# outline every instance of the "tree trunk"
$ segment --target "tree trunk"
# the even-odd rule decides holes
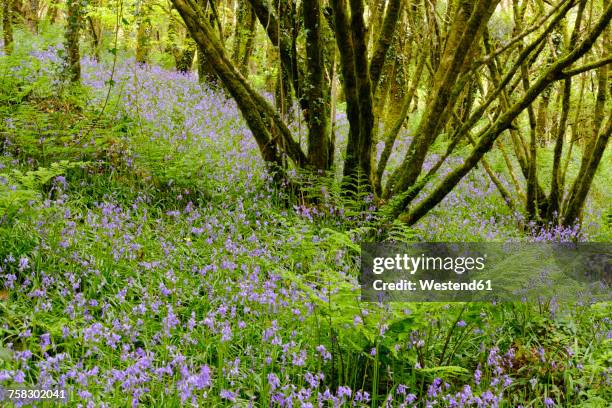
[[[422,52],[417,55],[419,55],[418,62],[413,76],[411,85],[401,105],[402,107],[400,112],[392,127],[385,129],[384,146],[377,169],[376,186],[379,196],[382,192],[382,178],[384,173],[396,139],[407,116],[412,102],[415,97],[425,64],[426,58],[424,52]]]
[[[38,30],[38,16],[37,16],[39,5],[39,0],[24,0],[24,1],[16,3],[21,6],[20,8],[20,12],[23,17],[26,26],[31,33],[37,34]]]
[[[100,61],[100,51],[102,40],[102,35],[101,24],[99,19],[91,16],[86,16],[89,24],[89,31],[91,36],[91,40],[92,54],[96,61]]]
[[[194,41],[188,36],[185,40],[185,44],[182,50],[179,51],[177,55],[178,57],[176,60],[176,68],[178,72],[185,73],[189,72],[191,70],[196,52],[196,45]]]
[[[243,34],[246,38],[244,48],[241,57],[239,61],[240,66],[240,70],[243,75],[248,76],[249,70],[249,61],[253,51],[253,46],[256,26],[255,26],[257,18],[251,8],[248,4],[249,16],[248,25],[245,32]]]
[[[561,179],[560,167],[568,115],[570,107],[571,87],[571,79],[566,79],[563,84],[562,108],[553,155],[553,165],[551,177],[551,189],[548,200],[547,218],[550,222],[559,218],[560,201],[562,197],[563,186]]]
[[[464,62],[485,27],[496,5],[499,0],[480,0],[472,8],[472,1],[462,0],[455,17],[440,64],[434,78],[433,87],[426,108],[407,153],[401,165],[392,176],[385,192],[386,197],[405,191],[416,182],[430,147],[435,140],[440,129],[448,118],[448,113],[453,107],[458,96],[460,86],[457,80],[464,67]]]
[[[353,39],[354,55],[358,101],[359,105],[359,140],[356,153],[358,164],[357,169],[349,169],[349,179],[358,180],[358,184],[361,184],[366,191],[373,191],[374,181],[374,175],[372,171],[373,162],[372,164],[373,127],[374,121],[372,99],[372,86],[367,55],[366,30],[364,19],[364,13],[363,0],[350,0],[351,18],[351,27]],[[383,64],[386,54],[386,48],[383,54]],[[345,178],[347,173],[345,168]]]
[[[13,48],[13,42],[12,19],[12,8],[13,0],[4,0],[3,7],[3,30],[4,50],[6,55],[12,54]]]
[[[139,16],[140,18],[138,23],[136,43],[136,62],[140,64],[145,64],[148,62],[150,47],[150,40],[152,28],[151,22],[149,17],[145,11],[145,15]]]
[[[252,48],[252,41],[256,19],[256,17],[250,5],[247,1],[239,1],[239,2],[234,33],[232,52],[232,60],[237,64],[243,63],[246,56],[249,52],[249,48]]]
[[[612,116],[609,116],[607,123],[602,129],[596,141],[586,166],[582,166],[572,188],[565,213],[563,219],[564,225],[573,225],[580,221],[581,213],[593,180],[598,166],[602,158],[612,131]]]
[[[66,41],[67,71],[68,76],[71,82],[75,83],[80,81],[81,70],[80,63],[79,37],[81,22],[81,6],[79,0],[67,0],[67,12]]]
[[[360,112],[357,91],[357,82],[355,70],[355,60],[352,37],[349,28],[349,23],[345,0],[331,0],[331,4],[333,9],[335,35],[340,57],[340,65],[342,76],[342,84],[345,98],[347,105],[346,111],[349,124],[349,131],[346,154],[344,165],[344,173],[345,181],[350,177],[356,176],[359,171],[359,161],[358,157]]]
[[[240,60],[240,52],[242,47],[243,37],[243,32],[248,11],[247,12],[248,3],[240,1],[238,1],[238,9],[236,13],[236,21],[234,29],[233,39],[232,54],[232,60],[237,64]]]
[[[326,102],[326,87],[324,83],[322,45],[320,28],[321,24],[319,0],[304,0],[304,27],[306,31],[306,40],[307,72],[305,84],[305,96],[308,102],[309,109],[308,120],[308,160],[313,167],[318,170],[327,170],[330,162],[329,157],[329,126]]]
[[[601,126],[605,118],[605,113],[604,113],[607,94],[610,90],[609,73],[610,73],[609,64],[601,66],[597,71],[597,93],[592,125],[592,138],[588,138],[585,147],[584,152],[587,156],[591,151],[595,143],[595,135],[597,135]],[[610,30],[608,30],[602,34],[602,57],[609,56],[612,54],[612,43],[610,39]],[[610,0],[603,0],[603,7],[605,8]]]
[[[291,74],[290,81],[301,108],[305,115],[306,122],[308,120],[307,115],[308,107],[301,88],[304,75],[297,62],[297,56],[293,46],[294,40],[290,35],[294,30],[290,27],[285,26],[280,22],[284,20],[277,16],[274,10],[270,9],[264,0],[247,0],[249,1],[256,16],[267,35],[271,44],[278,48],[278,53],[282,64],[287,70]]]
[[[389,0],[382,29],[377,41],[370,63],[370,76],[372,91],[372,93],[375,93],[386,58],[386,55],[393,39],[395,30],[398,25],[398,21],[401,14],[401,8],[402,4],[401,0]]]
[[[282,161],[279,146],[288,157],[295,162],[298,167],[302,167],[308,162],[298,143],[294,141],[290,132],[268,101],[256,92],[248,83],[232,63],[220,41],[214,33],[209,21],[202,19],[186,0],[173,0],[173,3],[183,18],[193,38],[202,50],[207,62],[209,63],[237,104],[255,139],[265,162],[275,169],[282,169]]]
[[[200,83],[205,83],[214,84],[217,78],[214,69],[208,60],[208,58],[205,53],[205,50],[199,45],[197,45],[197,59],[198,79]]]
[[[548,201],[549,205],[546,216],[549,221],[561,222],[563,221],[560,216],[561,200],[563,196],[563,182],[560,171],[565,132],[570,106],[572,83],[571,78],[567,78],[563,84],[562,107],[560,121],[555,144],[553,156],[553,165],[551,177],[551,189]],[[586,5],[586,0],[582,0],[579,4],[576,18],[570,40],[567,47],[570,51],[579,38],[579,34],[584,10]],[[604,42],[606,37],[606,33],[604,33]],[[597,135],[598,129],[595,132]]]
[[[58,14],[58,4],[59,0],[50,0],[48,8],[46,14],[45,18],[52,24],[55,24],[57,20]],[[5,0],[8,1],[12,1],[10,0]]]

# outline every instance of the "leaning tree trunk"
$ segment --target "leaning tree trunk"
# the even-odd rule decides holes
[[[80,81],[81,71],[79,45],[79,37],[81,21],[81,6],[79,0],[67,0],[67,14],[66,41],[67,73],[70,81],[74,83]]]
[[[264,161],[273,168],[278,169],[282,167],[282,162],[279,147],[300,167],[305,166],[306,158],[299,145],[292,137],[291,132],[267,100],[255,91],[244,78],[232,63],[223,45],[215,33],[208,19],[203,19],[200,14],[185,0],[173,0],[173,3],[183,18],[192,36],[200,48],[216,74],[236,102],[257,143]]]
[[[433,79],[433,85],[426,107],[412,141],[400,167],[393,173],[386,189],[384,196],[389,197],[397,193],[407,190],[416,183],[429,149],[436,139],[439,130],[444,127],[456,102],[463,84],[458,80],[465,67],[466,56],[471,52],[487,24],[498,2],[497,0],[483,0],[476,2],[462,0],[456,12],[441,60]],[[405,202],[399,206],[403,207]]]
[[[10,55],[13,49],[13,43],[12,20],[12,8],[13,0],[4,0],[3,7],[3,30],[4,48],[5,54]]]
[[[431,193],[412,208],[408,209],[402,208],[405,212],[399,216],[400,220],[410,225],[415,223],[445,198],[461,179],[479,163],[485,153],[489,151],[500,134],[509,128],[518,115],[522,112],[551,84],[556,81],[568,78],[598,65],[587,64],[583,69],[565,70],[591,49],[595,41],[608,26],[612,17],[612,6],[608,5],[592,29],[585,34],[583,39],[574,47],[572,51],[557,60],[538,77],[524,94],[510,109],[499,116],[481,135],[475,147],[462,164],[452,171],[441,180]],[[592,156],[587,167],[582,168],[572,189],[572,196],[577,197],[571,200],[564,215],[566,222],[573,222],[578,217],[582,203],[587,194],[596,169],[602,157],[609,138],[612,125],[612,116],[599,136]],[[565,3],[557,17],[562,17],[571,7],[572,3]],[[519,65],[523,62],[518,60]]]

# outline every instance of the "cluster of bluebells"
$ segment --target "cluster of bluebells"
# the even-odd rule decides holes
[[[77,190],[63,177],[54,179],[53,192],[41,204],[36,217],[29,221],[37,239],[27,250],[2,255],[0,262],[0,288],[10,294],[13,317],[1,323],[2,342],[12,357],[0,368],[0,385],[35,385],[67,388],[78,407],[150,406],[165,397],[186,406],[243,405],[272,405],[284,407],[371,406],[371,390],[362,383],[330,385],[337,359],[330,345],[321,344],[320,309],[336,293],[311,282],[296,283],[283,272],[309,268],[291,261],[302,258],[301,245],[317,245],[319,237],[306,239],[305,229],[319,216],[345,217],[342,209],[330,205],[320,210],[298,204],[293,210],[298,227],[289,232],[282,227],[289,217],[273,207],[275,193],[268,187],[262,163],[257,158],[257,148],[234,103],[219,92],[199,84],[194,77],[128,61],[118,65],[113,75],[120,91],[111,114],[140,121],[149,143],[168,146],[175,160],[196,151],[213,171],[206,174],[218,198],[207,204],[194,204],[186,191],[172,208],[156,208],[145,193],[129,204],[108,198],[83,207],[73,195]],[[450,383],[438,377],[428,382],[424,393],[403,384],[394,385],[381,399],[386,406],[498,406],[514,382],[510,374],[515,355],[491,348],[487,359],[468,383]],[[103,104],[111,69],[86,57],[83,61],[83,83],[93,90],[93,104]],[[467,180],[456,195],[449,197],[444,205],[455,206],[468,194],[494,194],[475,180]],[[320,260],[343,280],[349,271],[341,250]],[[336,329],[350,331],[364,328],[371,305],[360,305],[361,311]],[[55,64],[57,51],[37,51],[36,57]],[[424,339],[415,335],[410,347],[424,348]],[[370,348],[366,358],[378,359],[377,348]],[[384,337],[389,325],[381,324],[376,335]],[[147,154],[144,150],[134,152],[134,160],[139,160]],[[434,230],[434,224],[424,224],[424,230]],[[462,320],[456,325],[463,329],[467,325]]]

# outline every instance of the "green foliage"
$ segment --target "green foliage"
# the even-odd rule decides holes
[[[6,216],[10,216],[21,210],[32,206],[41,200],[43,191],[51,189],[50,182],[57,177],[65,174],[69,169],[82,168],[88,164],[84,162],[71,162],[64,160],[64,161],[52,163],[49,168],[41,167],[35,170],[31,170],[24,172],[15,168],[9,173],[0,173],[0,213]]]
[[[52,88],[55,72],[49,69],[35,88],[26,81],[32,70],[14,71],[18,64],[6,58],[0,106],[3,138],[0,178],[0,276],[17,275],[11,291],[0,291],[0,370],[26,370],[26,384],[36,382],[41,361],[65,353],[61,372],[102,372],[84,380],[93,402],[124,406],[129,394],[118,381],[105,389],[98,378],[135,369],[137,354],[144,350],[160,373],[175,362],[189,368],[211,366],[213,381],[204,402],[212,407],[230,405],[219,393],[230,388],[238,390],[235,405],[274,406],[268,374],[277,373],[284,387],[307,387],[306,373],[323,373],[325,380],[315,392],[346,386],[371,392],[376,407],[402,386],[422,397],[437,378],[456,390],[469,383],[477,394],[488,390],[493,381],[503,381],[488,360],[493,349],[501,356],[512,351],[516,357],[503,369],[515,381],[505,391],[503,406],[542,405],[548,395],[565,406],[601,406],[612,397],[604,380],[612,361],[612,344],[606,336],[610,328],[610,304],[568,305],[558,311],[553,304],[451,304],[397,303],[389,305],[362,302],[359,297],[359,242],[380,241],[411,242],[422,238],[423,226],[410,227],[389,218],[389,205],[376,210],[371,195],[355,184],[356,194],[346,197],[333,175],[313,178],[309,173],[291,175],[286,189],[274,190],[265,178],[250,177],[253,166],[235,169],[254,157],[233,149],[244,139],[229,122],[205,145],[184,124],[189,114],[174,106],[160,115],[173,125],[160,129],[137,111],[119,110],[122,95],[117,90],[117,106],[100,116],[91,89],[66,88],[59,92]],[[504,217],[509,212],[497,198],[473,196],[436,231],[440,236],[466,240],[464,220],[474,210],[484,219]],[[184,407],[177,384],[184,379],[179,369],[170,375],[147,372],[147,392],[140,396],[140,403],[147,406]],[[94,323],[102,324],[106,338],[98,341],[84,336]],[[601,209],[607,195],[600,177],[595,199]],[[506,163],[494,153],[491,165],[502,174]],[[14,351],[33,350],[30,361],[14,358]],[[41,336],[48,333],[53,343],[52,350],[42,347]],[[115,329],[129,352],[112,343]],[[233,340],[224,339],[222,327],[233,329]],[[172,131],[186,136],[177,141],[164,136]],[[303,363],[291,362],[302,350],[307,353]],[[467,180],[475,183],[484,173],[474,171]],[[515,225],[502,224],[510,233],[520,237]],[[278,339],[265,339],[265,333],[271,330]],[[475,370],[481,371],[480,383],[474,383]],[[542,161],[549,160],[549,151],[542,151]],[[323,357],[319,347],[329,351],[329,357]],[[180,322],[171,328],[171,315]],[[67,385],[80,389],[71,379]]]

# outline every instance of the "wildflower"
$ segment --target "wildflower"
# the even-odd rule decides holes
[[[320,345],[316,347],[316,349],[321,355],[323,359],[324,360],[326,361],[331,359],[331,353],[329,353],[326,349],[324,345]]]
[[[270,386],[272,391],[276,390],[280,385],[280,380],[277,375],[273,373],[269,373],[271,374],[268,374],[268,383]]]
[[[172,306],[168,305],[167,308],[167,315],[163,320],[163,325],[165,334],[168,336],[170,335],[170,331],[174,328],[178,326],[180,322],[176,315],[174,314]]]
[[[231,327],[230,327],[229,323],[225,323],[222,329],[221,335],[222,334],[221,342],[226,342],[231,340],[233,336],[232,333]]]
[[[355,394],[354,400],[357,402],[362,402],[366,403],[369,402],[370,398],[369,394],[368,392],[359,390]]]
[[[196,388],[200,390],[206,387],[210,387],[212,385],[211,378],[211,371],[207,364],[200,368],[200,373],[193,379],[193,383]]]
[[[236,397],[236,393],[233,392],[228,390],[221,390],[220,392],[220,396],[222,399],[226,399],[230,401],[235,402]]]
[[[351,397],[352,392],[349,386],[339,386],[337,392],[337,396],[338,398],[342,398],[345,396],[349,398]]]
[[[299,354],[293,353],[293,360],[292,362],[294,366],[304,366],[306,361],[306,352],[302,350]]]
[[[29,267],[29,259],[26,257],[21,257],[18,265],[19,271],[23,271]]]
[[[23,384],[25,380],[25,375],[23,371],[19,370],[15,373],[15,374],[13,378],[14,382],[18,384]]]
[[[47,348],[50,344],[50,335],[49,333],[45,333],[40,336],[41,343],[40,344],[41,348]]]
[[[5,287],[8,289],[13,289],[14,287],[14,283],[17,279],[16,275],[14,274],[7,274],[5,277]]]
[[[313,373],[307,372],[304,377],[304,378],[306,381],[310,386],[310,387],[314,389],[319,387],[319,376],[318,376],[311,374]]]
[[[428,395],[430,398],[435,397],[437,396],[440,390],[440,386],[442,382],[443,381],[439,378],[435,378],[432,384],[429,386],[428,391]]]
[[[474,373],[474,379],[476,384],[479,385],[481,380],[482,373],[481,370],[477,369],[476,369]]]

